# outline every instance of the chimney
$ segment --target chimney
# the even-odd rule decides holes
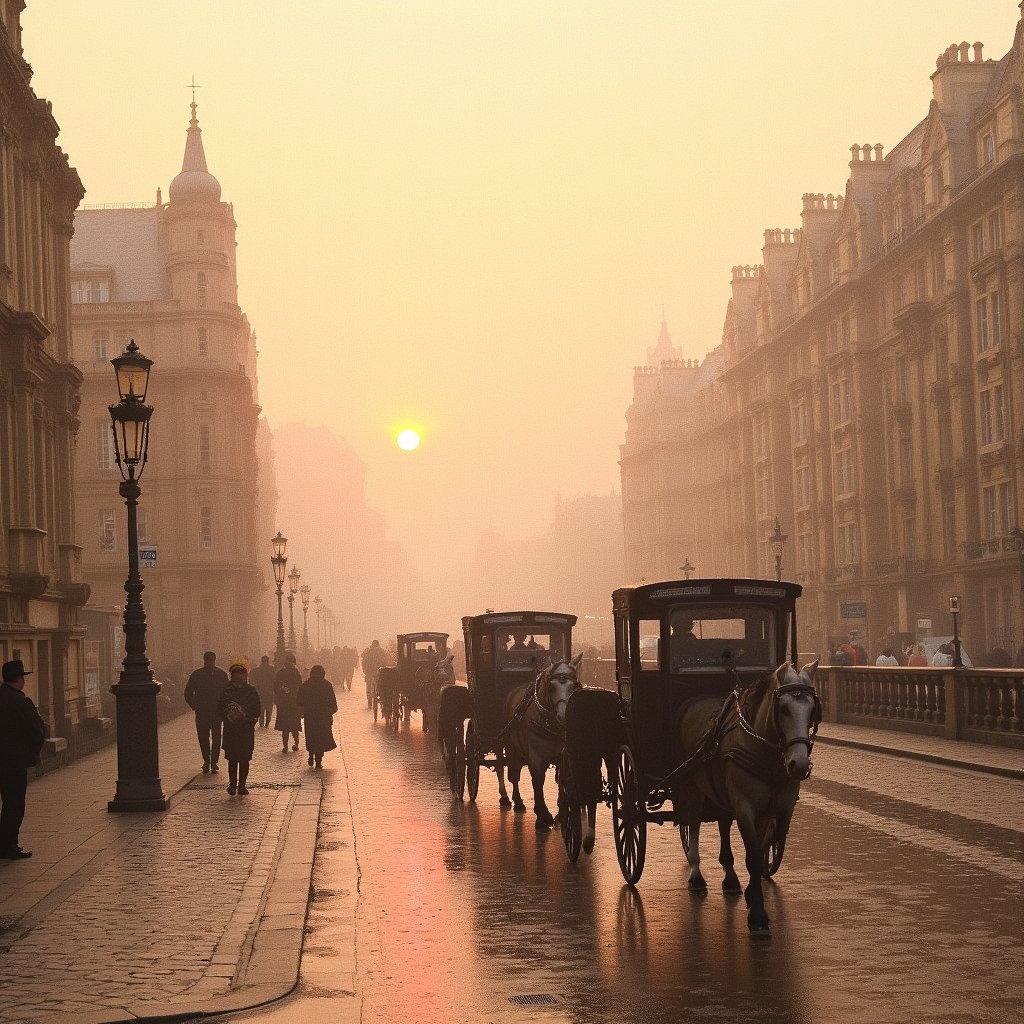
[[[934,100],[943,115],[967,119],[973,114],[976,104],[988,87],[997,62],[983,60],[983,44],[979,42],[972,44],[964,42],[951,44],[936,60],[936,70],[932,75]]]

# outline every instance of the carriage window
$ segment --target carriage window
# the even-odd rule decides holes
[[[442,655],[444,646],[440,640],[422,641],[413,642],[410,646],[410,656],[415,659],[420,660]]]
[[[661,620],[639,620],[639,650],[640,666],[642,671],[657,671],[661,666]]]
[[[511,629],[498,635],[498,653],[501,666],[511,668],[529,668],[542,667],[555,660],[565,660],[567,655],[564,635],[557,633],[533,632],[527,627]]]
[[[670,636],[671,670],[677,672],[722,667],[727,657],[738,667],[772,667],[775,661],[774,616],[770,609],[754,606],[724,606],[681,608],[674,611],[671,618]]]

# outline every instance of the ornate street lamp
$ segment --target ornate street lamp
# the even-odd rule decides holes
[[[289,632],[288,645],[290,650],[294,652],[296,648],[296,637],[294,625],[294,611],[293,607],[296,593],[298,592],[301,575],[300,570],[294,566],[287,576],[289,589],[288,599],[289,607]]]
[[[282,603],[283,587],[286,577],[287,558],[285,554],[287,539],[278,531],[277,535],[271,540],[273,553],[271,560],[275,579],[278,611],[275,662],[278,666],[284,666],[285,638],[283,622],[283,607]]]
[[[782,582],[782,562],[786,544],[788,537],[782,532],[780,522],[776,517],[773,534],[769,538],[770,547],[775,559],[776,573],[777,582]]]
[[[684,565],[679,568],[683,572],[685,580],[690,580],[696,568],[690,563],[690,561],[687,555]]]
[[[304,654],[308,657],[309,649],[308,622],[308,612],[310,601],[310,595],[311,589],[308,584],[302,584],[299,589],[303,614],[303,638],[302,642]]]
[[[317,622],[316,643],[316,650],[319,651],[321,646],[321,641],[320,637],[321,631],[321,622],[323,602],[319,595],[314,598],[315,613]]]
[[[963,668],[962,654],[958,622],[960,611],[960,596],[950,596],[949,601],[949,611],[953,620],[953,668]]]
[[[144,587],[139,571],[137,506],[141,491],[139,481],[148,458],[149,423],[154,409],[145,403],[152,360],[142,355],[132,339],[123,354],[111,360],[116,376],[120,400],[118,404],[109,406],[115,450],[115,460],[122,477],[119,492],[127,507],[128,576],[124,585],[126,596],[124,615],[125,655],[119,681],[110,688],[115,700],[118,773],[114,798],[108,804],[108,811],[143,811],[166,810],[169,802],[162,789],[159,766],[158,720],[156,698],[161,686],[154,681],[146,651],[146,618],[142,598]]]

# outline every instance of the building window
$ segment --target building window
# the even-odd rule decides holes
[[[210,472],[212,465],[212,429],[210,423],[200,423],[198,429],[198,451],[200,470],[205,473]]]
[[[851,421],[853,411],[852,386],[848,378],[844,378],[831,384],[831,397],[833,426],[838,426]]]
[[[1010,482],[1006,481],[983,488],[983,514],[985,534],[988,539],[1008,535],[1015,525],[1014,501]]]
[[[151,541],[148,512],[142,508],[137,509],[137,519],[138,541],[140,545],[145,544],[149,544]]]
[[[110,421],[97,420],[95,425],[97,468],[102,471],[112,471],[116,466],[114,455],[113,436]]]
[[[839,565],[844,566],[856,565],[859,560],[859,541],[856,524],[846,524],[839,527],[836,534],[837,554],[837,561]]]
[[[988,165],[994,162],[996,157],[996,149],[994,133],[990,131],[985,133],[982,139],[982,161],[983,165]]]
[[[793,424],[794,436],[797,443],[805,442],[808,438],[809,432],[808,410],[806,402],[800,401],[795,406],[793,412]]]
[[[1008,535],[1015,526],[1015,511],[1012,487],[1009,482],[999,483],[999,506],[1001,518],[1002,531],[1004,535]]]
[[[796,492],[797,508],[804,509],[810,507],[814,497],[814,490],[812,473],[809,466],[803,465],[797,467],[795,476],[796,484]]]
[[[913,518],[908,518],[903,521],[903,551],[905,558],[909,561],[915,561],[917,557],[916,536],[916,520]]]
[[[771,487],[770,480],[766,475],[758,478],[755,482],[756,512],[760,516],[767,516],[771,505]]]
[[[835,453],[834,472],[835,478],[834,482],[835,492],[837,496],[847,495],[853,493],[856,487],[856,474],[854,458],[852,449],[846,448]]]
[[[105,303],[109,301],[109,282],[103,281],[78,280],[72,283],[72,304],[95,303]]]
[[[984,222],[980,221],[972,226],[972,243],[975,259],[979,259],[985,256],[987,251]]]
[[[197,272],[197,304],[200,308],[204,308],[207,304],[207,287],[206,276],[204,272]]]
[[[95,332],[93,335],[93,357],[95,361],[104,361],[108,359],[107,348],[108,337],[106,332]]]
[[[116,550],[116,523],[114,510],[100,510],[99,515],[99,542],[100,550],[106,552],[112,552]]]
[[[978,340],[978,352],[984,352],[997,347],[1001,344],[1002,337],[1002,318],[1001,295],[996,291],[976,299],[977,336]]]
[[[1006,423],[1004,393],[1003,384],[997,384],[980,392],[980,422],[981,442],[982,446],[1002,442],[1005,438],[1005,427]]]
[[[199,507],[199,546],[201,550],[211,550],[213,546],[213,514],[211,506],[204,505]]]
[[[201,357],[208,357],[209,351],[207,329],[204,327],[199,327],[197,333],[197,341],[198,355]]]
[[[812,538],[810,533],[801,533],[797,539],[797,549],[798,569],[809,572],[812,568]]]
[[[997,210],[990,213],[987,219],[990,247],[994,251],[1002,248],[1003,244],[1001,212]]]

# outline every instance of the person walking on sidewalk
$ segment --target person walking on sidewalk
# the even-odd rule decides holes
[[[295,655],[289,651],[285,656],[285,665],[277,672],[274,685],[274,692],[277,708],[275,729],[282,734],[283,752],[287,752],[289,735],[293,736],[293,752],[298,750],[299,733],[301,729],[301,715],[296,700],[298,690],[302,683],[301,675],[296,667]]]
[[[192,672],[186,685],[184,695],[186,703],[194,711],[199,745],[203,758],[203,773],[218,772],[221,747],[221,721],[218,710],[221,695],[229,682],[227,674],[216,666],[216,653],[207,650],[204,654],[204,666]]]
[[[224,690],[218,702],[218,717],[223,723],[223,745],[228,764],[229,783],[227,789],[228,795],[248,795],[249,791],[246,785],[255,742],[255,726],[261,715],[261,703],[258,691],[248,680],[248,663],[240,657],[230,664],[230,683]]]
[[[19,834],[25,812],[28,775],[28,768],[36,764],[48,731],[33,702],[23,691],[28,673],[20,659],[2,664],[2,682],[0,686],[0,859],[18,860],[29,858],[32,854],[19,846]]]
[[[309,767],[321,768],[323,755],[327,751],[335,749],[337,745],[333,736],[333,716],[338,710],[333,684],[327,679],[324,667],[318,664],[312,666],[309,677],[300,687],[297,694],[297,702],[304,719],[305,740]]]
[[[264,728],[268,727],[271,720],[274,703],[274,695],[275,673],[268,656],[264,655],[261,659],[260,665],[250,673],[250,681],[256,688],[260,696],[261,704],[260,726]]]

